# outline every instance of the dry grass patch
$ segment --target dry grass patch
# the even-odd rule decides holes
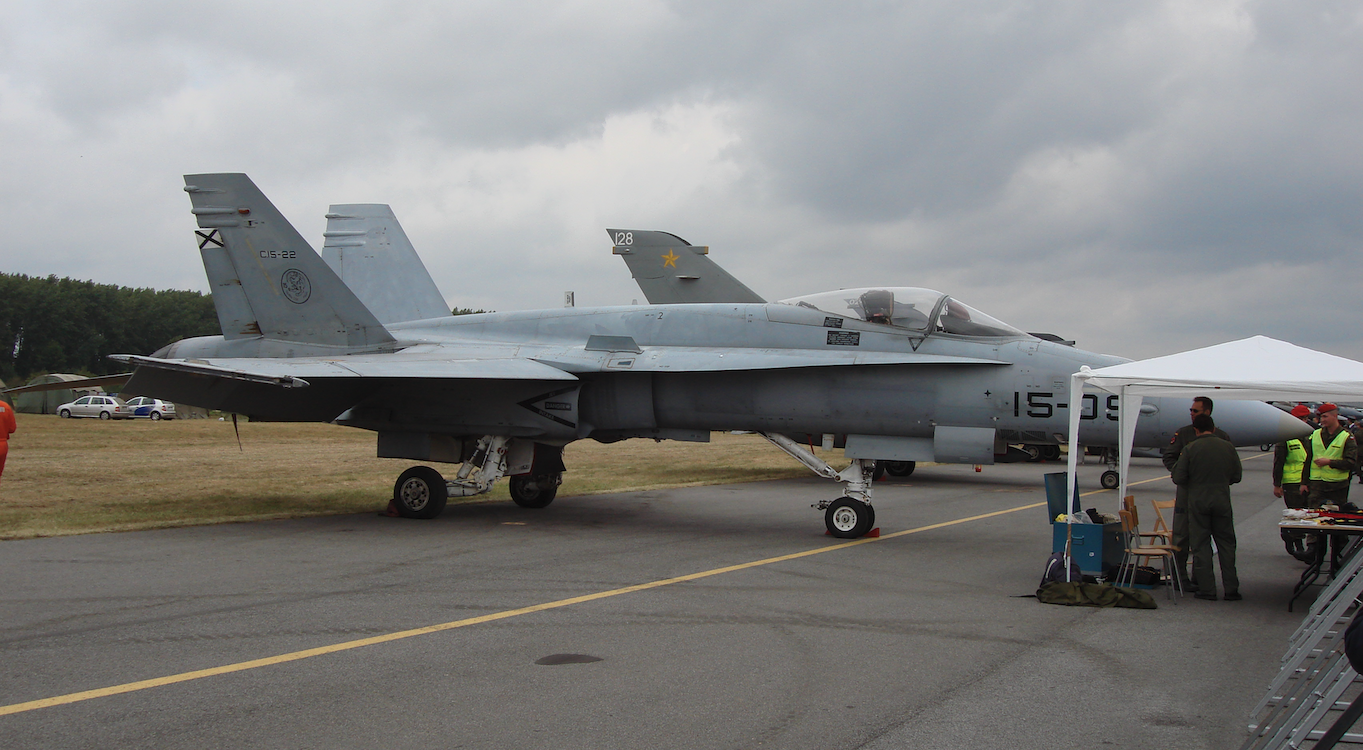
[[[414,461],[376,458],[374,433],[324,424],[240,423],[240,449],[230,421],[211,420],[133,421],[65,420],[52,416],[18,414],[19,429],[10,442],[9,458],[0,485],[0,538],[20,538],[382,510],[386,506],[396,477]],[[811,475],[804,468],[758,436],[716,433],[709,444],[631,440],[609,445],[581,440],[565,449],[567,472],[560,496],[752,481]],[[473,501],[508,500],[504,481]],[[453,473],[453,466],[437,465],[443,472]]]

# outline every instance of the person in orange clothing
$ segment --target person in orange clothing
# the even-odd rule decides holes
[[[0,400],[0,475],[2,475],[8,450],[8,436],[17,430],[17,426],[12,406]]]

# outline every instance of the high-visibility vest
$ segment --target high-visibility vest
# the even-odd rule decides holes
[[[1282,484],[1300,484],[1302,477],[1302,473],[1305,462],[1306,449],[1300,438],[1287,441],[1287,453],[1282,472]]]
[[[1329,446],[1323,445],[1323,428],[1315,431],[1311,437],[1313,458],[1328,458],[1332,460],[1343,460],[1344,445],[1350,436],[1347,430],[1341,429]],[[1345,482],[1350,480],[1350,472],[1328,466],[1323,467],[1315,465],[1314,460],[1310,469],[1310,479],[1319,481],[1334,482]]]

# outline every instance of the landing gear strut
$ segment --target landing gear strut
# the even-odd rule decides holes
[[[393,505],[400,516],[408,518],[430,519],[439,516],[443,511],[450,496],[471,496],[487,492],[505,472],[508,437],[485,436],[479,442],[473,456],[460,467],[456,478],[447,481],[436,469],[425,466],[412,467],[401,474],[394,486]]]
[[[874,527],[875,513],[871,505],[872,483],[877,462],[870,459],[854,459],[851,465],[839,473],[803,446],[784,436],[772,433],[759,434],[821,476],[844,483],[844,496],[831,501],[822,501],[812,506],[825,511],[825,520],[828,533],[837,538],[857,538],[863,536]]]
[[[1120,476],[1116,468],[1118,464],[1118,455],[1113,449],[1103,449],[1102,456],[1102,461],[1110,468],[1104,472],[1100,477],[1100,483],[1103,488],[1109,490],[1117,489],[1120,484]]]

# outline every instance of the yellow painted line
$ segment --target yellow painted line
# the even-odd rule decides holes
[[[79,702],[279,664],[491,622],[696,580],[826,553],[860,545],[995,517],[1044,506],[1041,502],[896,532],[878,537],[867,537],[790,554],[559,600],[455,621],[396,632],[232,664],[15,704],[0,706],[0,716]]]

